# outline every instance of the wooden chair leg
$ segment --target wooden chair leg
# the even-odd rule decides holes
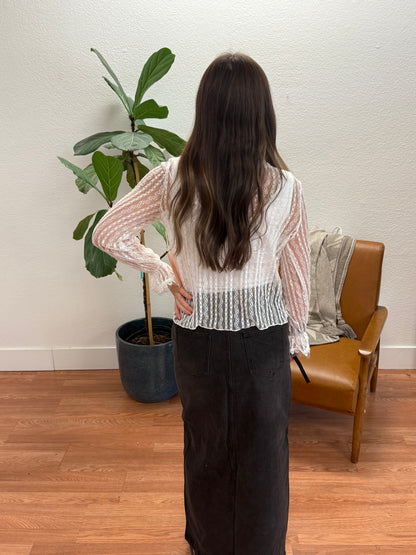
[[[380,346],[380,342],[379,342],[376,349],[375,354],[374,370],[372,376],[370,384],[370,392],[376,392],[378,374],[379,358]]]
[[[356,463],[358,462],[360,450],[363,420],[365,409],[367,385],[367,379],[369,360],[363,358],[361,359],[359,392],[358,396],[356,409],[354,417],[353,434],[352,443],[351,462]]]
[[[359,413],[357,409],[354,418],[354,424],[352,444],[351,459],[351,463],[357,463],[359,458],[360,449],[361,441],[362,423],[363,413]]]

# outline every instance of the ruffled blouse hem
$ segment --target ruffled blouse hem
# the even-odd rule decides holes
[[[150,274],[150,284],[152,291],[159,295],[166,293],[171,285],[178,284],[172,269],[169,265],[166,264],[158,271]]]
[[[308,336],[306,332],[299,332],[295,331],[290,333],[289,336],[290,354],[293,356],[301,354],[307,357],[311,356],[310,355],[310,349],[309,340]]]

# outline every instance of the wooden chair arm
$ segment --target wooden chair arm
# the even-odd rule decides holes
[[[372,356],[376,348],[379,341],[380,335],[387,317],[388,312],[386,308],[382,306],[378,306],[373,314],[360,343],[359,350],[360,357],[367,358]]]

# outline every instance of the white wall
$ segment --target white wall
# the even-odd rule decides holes
[[[264,67],[272,87],[278,119],[278,147],[289,166],[303,183],[310,221],[331,229],[335,225],[359,238],[383,241],[386,248],[381,300],[390,310],[384,334],[382,367],[416,367],[415,234],[415,45],[416,3],[412,0],[342,0],[174,1],[100,0],[44,1],[2,0],[0,21],[1,99],[1,191],[0,248],[2,264],[0,369],[32,369],[116,367],[113,345],[114,330],[120,323],[143,314],[135,271],[120,267],[125,283],[114,277],[96,280],[83,269],[82,244],[72,240],[72,231],[79,219],[102,206],[94,191],[83,197],[77,190],[71,173],[57,160],[58,154],[84,167],[88,158],[72,157],[72,146],[79,140],[98,131],[128,128],[124,110],[101,76],[108,75],[90,48],[95,46],[108,60],[128,92],[133,97],[141,65],[153,51],[167,45],[177,56],[171,71],[148,93],[160,103],[169,105],[170,115],[165,126],[186,138],[192,126],[195,93],[203,71],[213,58],[227,49],[240,50],[254,57]],[[171,316],[172,303],[168,295],[153,299],[153,314]]]

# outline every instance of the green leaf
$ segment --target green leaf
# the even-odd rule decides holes
[[[129,106],[130,110],[130,113],[133,114],[134,101],[131,97],[127,96]]]
[[[93,245],[92,240],[92,234],[97,224],[107,211],[108,210],[101,210],[97,212],[94,222],[88,231],[84,241],[84,258],[86,265],[86,269],[96,278],[104,277],[113,273],[115,270],[117,264],[116,260]]]
[[[149,87],[162,78],[169,70],[175,58],[170,49],[167,48],[163,48],[152,54],[144,66],[141,73],[135,95],[134,109],[139,105],[145,92],[149,89]]]
[[[136,186],[137,183],[135,174],[131,163],[129,163],[127,169],[127,171],[126,178],[129,185],[132,189]],[[138,168],[139,176],[139,180],[141,180],[150,170],[140,162],[136,156],[134,158],[136,161]]]
[[[159,221],[152,224],[153,226],[157,231],[163,238],[166,244],[167,245],[168,245],[165,228],[163,224]]]
[[[134,151],[143,149],[150,144],[153,140],[151,136],[144,133],[138,132],[125,132],[120,135],[113,137],[111,141],[114,146],[122,150]]]
[[[135,119],[155,118],[162,119],[166,118],[169,112],[167,106],[159,106],[153,99],[149,99],[138,106],[134,109],[133,115]]]
[[[147,158],[155,168],[157,166],[162,162],[167,160],[166,159],[164,153],[160,150],[152,145],[150,145],[144,149]]]
[[[161,147],[165,149],[174,156],[178,156],[181,154],[186,142],[181,138],[177,135],[169,131],[163,129],[152,127],[145,125],[139,125],[138,129],[152,136],[154,141]]]
[[[117,86],[114,86],[108,79],[104,78],[111,88],[113,88],[120,98],[125,106],[128,112],[131,114],[130,110],[128,97],[122,87],[120,82],[115,74],[107,62],[97,49],[91,48],[91,49],[98,57],[111,76],[114,80]]]
[[[79,178],[87,183],[90,187],[94,187],[94,184],[91,180],[88,173],[71,162],[63,158],[58,156],[58,159],[69,169]]]
[[[75,155],[85,155],[95,151],[102,145],[111,141],[112,137],[124,133],[124,131],[112,131],[108,132],[100,132],[90,136],[80,141],[74,145],[73,149]]]
[[[129,100],[123,93],[118,86],[111,82],[108,78],[104,77],[103,77],[106,82],[110,87],[117,95],[120,99],[125,107],[130,117],[131,115],[132,117],[132,113],[130,105]]]
[[[128,169],[127,168],[127,165],[130,159],[131,155],[131,153],[127,151],[122,151],[122,153],[118,155],[114,155],[112,156],[120,160],[123,164],[124,170]]]
[[[140,179],[140,180],[150,171],[149,168],[144,165],[138,160],[139,175]]]
[[[131,189],[132,188],[133,189],[136,185],[136,177],[134,173],[134,171],[130,163],[127,168],[126,177],[128,183]]]
[[[95,213],[89,215],[79,222],[73,233],[73,239],[78,240],[82,239],[85,233],[88,228],[89,223],[91,219],[95,214]]]
[[[98,177],[93,166],[93,164],[89,164],[83,171],[87,174],[91,182],[95,185],[96,185],[98,181]],[[80,191],[81,192],[85,194],[89,191],[92,187],[89,182],[85,181],[79,177],[75,180],[76,185]]]
[[[120,281],[123,281],[123,278],[121,274],[119,274],[115,269],[115,273],[117,277]]]
[[[120,160],[112,156],[108,156],[97,150],[92,157],[92,162],[96,173],[101,183],[105,195],[108,201],[112,202],[116,199],[123,172],[124,171],[123,164]]]
[[[79,178],[97,191],[101,196],[107,200],[103,193],[93,182],[86,171],[80,168],[69,161],[61,157],[58,157],[59,160]]]

